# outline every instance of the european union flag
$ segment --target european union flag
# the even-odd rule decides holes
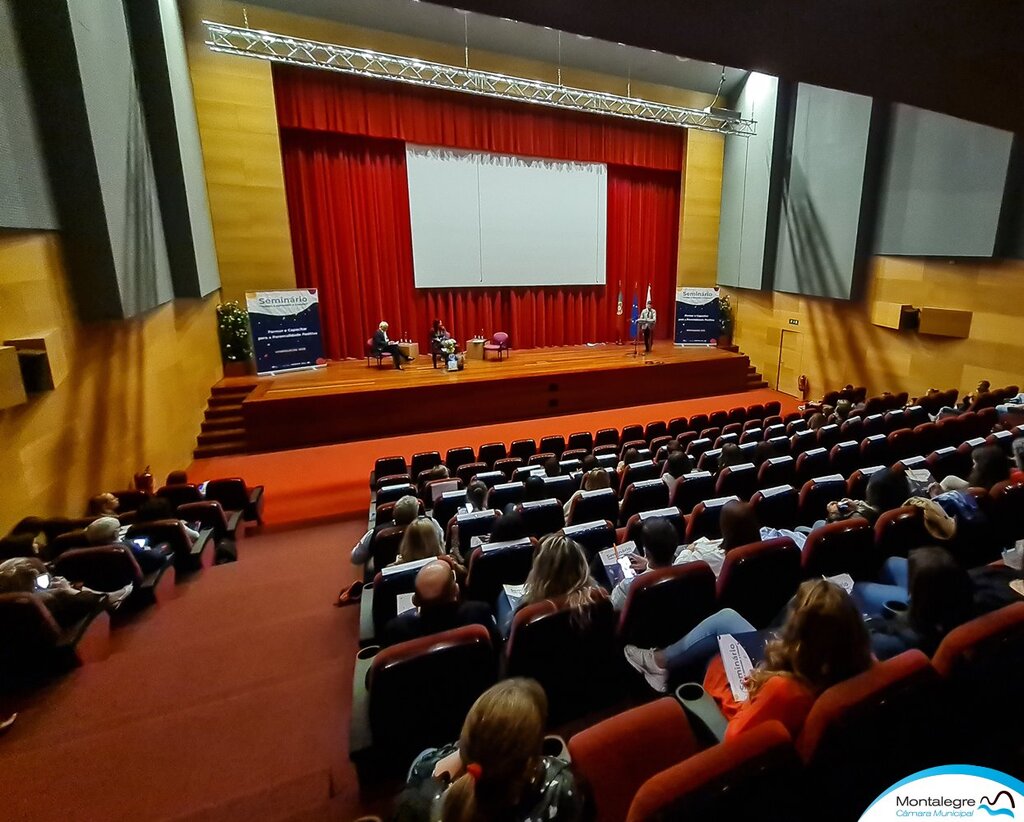
[[[639,310],[639,298],[638,291],[635,291],[631,314],[630,329],[630,338],[635,339],[637,335],[637,326]]]

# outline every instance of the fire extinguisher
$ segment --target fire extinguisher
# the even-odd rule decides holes
[[[798,389],[801,391],[802,399],[806,401],[809,391],[809,381],[806,375],[800,375],[798,382]]]

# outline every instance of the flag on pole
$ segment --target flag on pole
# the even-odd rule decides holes
[[[637,335],[637,326],[639,311],[639,301],[638,284],[635,285],[634,297],[632,306],[630,326],[630,335],[631,339],[635,339]]]
[[[623,294],[621,280],[619,282],[618,298],[617,305],[616,316],[623,316]]]

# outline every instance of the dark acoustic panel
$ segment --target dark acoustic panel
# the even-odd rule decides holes
[[[1013,135],[1009,132],[905,105],[896,105],[892,113],[887,154],[880,195],[880,210],[875,252],[884,255],[959,257],[990,257],[995,254],[1001,210],[1006,186]]]

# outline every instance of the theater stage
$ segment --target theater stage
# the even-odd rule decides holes
[[[504,361],[467,359],[465,371],[453,372],[432,368],[430,356],[423,356],[396,372],[388,358],[381,368],[358,361],[334,362],[318,370],[258,378],[240,407],[248,453],[294,448],[568,414],[739,392],[764,385],[744,354],[722,349],[676,348],[662,340],[650,355],[633,357],[631,346],[607,345],[515,350]],[[242,380],[227,378],[213,390],[237,388]]]

